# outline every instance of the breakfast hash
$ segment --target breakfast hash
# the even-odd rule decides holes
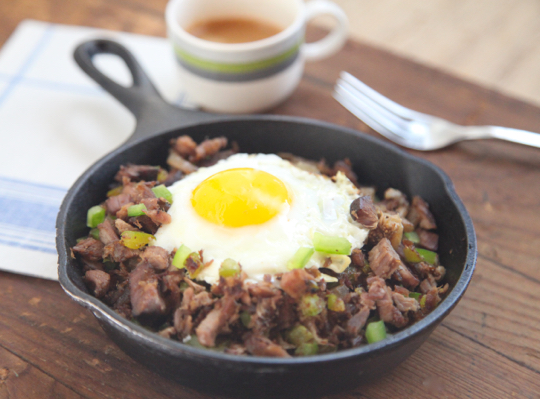
[[[417,195],[410,199],[397,189],[387,188],[378,199],[375,188],[361,186],[348,160],[337,161],[331,166],[324,160],[312,161],[289,154],[242,154],[235,143],[229,147],[225,137],[209,139],[197,144],[187,135],[171,140],[167,167],[129,164],[120,167],[103,202],[90,208],[87,215],[88,236],[80,238],[72,248],[72,256],[78,259],[89,292],[126,318],[165,337],[193,346],[239,355],[285,357],[321,354],[377,342],[423,318],[435,308],[450,288],[444,283],[445,267],[439,264],[437,226],[428,204]]]

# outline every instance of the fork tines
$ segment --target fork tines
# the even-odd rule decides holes
[[[334,98],[352,113],[359,118],[376,131],[390,139],[400,144],[405,144],[402,137],[394,132],[402,130],[404,121],[400,118],[409,110],[383,96],[347,72],[341,72],[340,77],[337,81],[333,94]]]

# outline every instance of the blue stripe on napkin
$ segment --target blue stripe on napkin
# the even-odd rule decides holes
[[[6,245],[50,253],[56,253],[55,244],[55,223],[61,202],[67,190],[62,188],[13,179],[0,176],[0,243]]]
[[[48,25],[43,34],[32,50],[29,56],[21,67],[18,72],[8,84],[4,90],[0,95],[0,105],[4,102],[22,78],[26,72],[31,66],[37,57],[44,48],[46,44],[51,38],[53,29],[53,25]]]

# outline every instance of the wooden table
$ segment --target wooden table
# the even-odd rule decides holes
[[[386,377],[348,393],[338,394],[335,398],[479,398],[540,397],[540,150],[492,140],[459,143],[441,151],[414,154],[438,165],[451,177],[474,222],[478,238],[479,250],[477,269],[467,293],[459,304],[415,354]],[[57,283],[0,272],[0,398],[205,398],[209,397],[162,378],[131,360],[107,338],[92,315],[69,299]],[[361,43],[348,42],[344,50],[331,59],[309,65],[299,88],[287,102],[275,109],[274,113],[311,117],[358,129],[371,135],[378,136],[331,98],[332,88],[340,70],[347,70],[378,90],[405,105],[464,124],[493,124],[540,131],[540,109]],[[25,18],[119,30],[159,36],[165,36],[163,13],[166,1],[120,0],[5,0],[0,3],[0,45],[4,43],[19,22]]]

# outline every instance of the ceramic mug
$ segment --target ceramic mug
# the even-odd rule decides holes
[[[305,3],[301,0],[171,0],[167,6],[165,15],[169,38],[172,43],[179,66],[180,79],[190,100],[208,111],[231,113],[248,113],[264,111],[282,102],[294,91],[302,76],[305,61],[318,60],[332,55],[342,47],[347,37],[348,22],[345,13],[337,5],[326,0],[315,0]],[[261,40],[239,43],[223,43],[201,39],[186,31],[197,22],[224,18],[240,18],[266,21],[282,28],[279,33]],[[308,21],[320,15],[331,15],[336,21],[335,27],[323,38],[313,43],[304,43],[305,28]]]

